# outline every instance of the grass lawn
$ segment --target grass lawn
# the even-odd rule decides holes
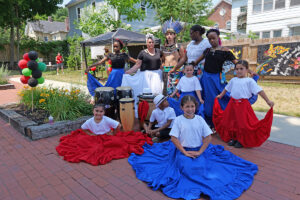
[[[43,72],[43,77],[47,80],[52,80],[66,82],[75,84],[86,85],[87,80],[87,76],[85,75],[83,70],[73,70],[65,69],[63,75],[60,70],[59,73],[59,75],[56,74],[56,71],[49,71]],[[97,76],[101,78],[102,78],[102,76],[101,72],[98,72]],[[106,73],[103,73],[103,78],[107,78],[107,77]]]
[[[292,84],[272,83],[259,81],[258,83],[263,89],[266,93],[270,100],[275,101],[274,112],[275,113],[281,114],[285,115],[294,116],[300,117],[300,84]],[[43,72],[44,78],[50,80],[54,80],[77,84],[86,85],[86,76],[83,71],[79,70],[75,71],[66,69],[64,74],[56,75],[56,71],[51,71]],[[266,112],[269,108],[265,101],[259,96],[257,102],[253,105],[254,111],[261,111]],[[101,78],[101,71],[96,75]],[[103,73],[103,78],[107,78],[106,73]],[[103,83],[106,81],[100,81]]]
[[[263,82],[259,81],[258,83],[263,89],[269,98],[270,100],[274,101],[275,105],[273,109],[274,109],[274,113],[282,114],[284,115],[295,116],[300,117],[300,84],[291,84],[273,83]],[[266,111],[270,108],[269,107],[263,99],[259,96],[257,102],[253,105],[251,106],[253,107],[255,111]]]

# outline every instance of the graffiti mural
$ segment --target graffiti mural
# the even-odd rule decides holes
[[[242,57],[242,46],[238,46],[232,47],[228,46],[227,48],[231,51],[236,58],[237,59],[241,59]],[[233,74],[232,68],[233,70],[235,66],[231,61],[225,61],[223,65],[223,72],[231,74]]]
[[[258,64],[257,69],[257,73],[264,75],[269,75],[292,76],[300,76],[300,43],[284,43],[282,44],[274,44],[262,45],[258,46],[257,62]]]

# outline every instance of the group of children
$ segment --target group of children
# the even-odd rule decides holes
[[[235,61],[228,51],[218,46],[218,32],[210,31],[207,36],[213,48],[206,50],[202,59],[206,58],[203,77],[205,79],[200,82],[193,74],[193,64],[186,65],[184,69],[185,76],[181,78],[175,90],[170,97],[181,91],[179,102],[162,95],[157,95],[154,100],[156,106],[151,115],[148,125],[144,126],[145,131],[150,137],[166,138],[171,137],[171,141],[143,145],[144,152],[141,156],[134,153],[130,156],[129,161],[136,173],[137,178],[146,182],[155,190],[160,188],[168,197],[175,198],[194,199],[199,198],[201,194],[206,194],[212,199],[234,199],[239,197],[243,191],[249,188],[258,169],[256,165],[234,155],[219,145],[210,144],[213,126],[223,141],[238,148],[243,147],[254,147],[259,146],[269,137],[272,121],[274,104],[252,78],[247,78],[248,65],[246,61]],[[105,106],[95,105],[93,112],[94,117],[88,120],[82,125],[82,129],[88,134],[93,133],[97,135],[118,132],[121,126],[119,122],[104,116]],[[236,77],[229,81],[228,85],[219,85],[220,78],[215,75],[220,71],[219,67],[226,60],[232,60],[235,64]],[[260,95],[271,108],[264,119],[258,120],[248,100],[254,95]],[[230,94],[230,100],[222,107],[218,101]],[[213,62],[219,64],[213,68],[208,68]],[[202,60],[198,59],[194,65]],[[204,105],[204,110],[199,108]]]

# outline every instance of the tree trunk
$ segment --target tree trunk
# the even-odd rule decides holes
[[[14,31],[14,25],[13,21],[11,21],[10,26],[10,68],[13,69],[14,67],[14,36],[15,38]]]
[[[17,61],[21,60],[20,59],[20,22],[18,22],[17,25]],[[16,5],[16,16],[18,19],[18,8]]]

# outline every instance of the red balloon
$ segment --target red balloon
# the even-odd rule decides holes
[[[96,69],[96,67],[92,67],[91,70],[91,71],[95,71]]]
[[[28,62],[30,59],[28,55],[28,53],[26,53],[23,55],[23,59],[27,60]]]
[[[23,59],[18,62],[18,66],[22,69],[27,68],[27,63],[28,61],[24,59]]]
[[[108,60],[108,64],[111,65],[112,65],[112,61],[110,60]]]
[[[108,67],[108,71],[111,72],[112,71],[112,67]]]
[[[30,76],[26,76],[22,75],[20,78],[20,80],[23,84],[27,84],[29,79],[30,79]]]

